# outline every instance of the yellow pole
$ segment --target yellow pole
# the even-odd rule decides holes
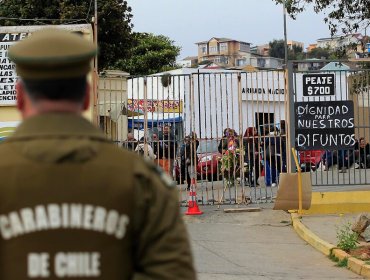
[[[295,148],[292,148],[292,151],[293,155],[296,165],[298,173],[298,198],[299,206],[298,213],[299,215],[302,214],[302,185],[301,170],[300,166],[298,162],[298,158],[297,157]]]

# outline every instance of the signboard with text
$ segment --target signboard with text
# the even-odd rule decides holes
[[[160,113],[182,113],[183,111],[183,102],[180,100],[147,100],[146,104],[147,110],[147,112]],[[128,109],[132,111],[140,111],[144,112],[145,106],[145,104],[144,99],[128,99]]]
[[[56,25],[51,26],[47,25],[33,26],[0,26],[0,106],[16,106],[16,91],[15,87],[18,78],[15,65],[9,60],[8,55],[9,48],[14,44],[26,38],[36,31],[46,28],[59,28],[80,34],[88,40],[93,40],[92,33],[92,29],[90,24],[73,24],[69,25]]]
[[[8,51],[9,47],[18,41],[24,39],[28,33],[0,33],[0,105],[16,105],[16,91],[15,86],[17,79],[17,75],[15,70],[15,66],[8,58]]]
[[[330,96],[335,95],[335,75],[333,74],[304,74],[303,77],[303,96]]]
[[[320,102],[296,102],[295,105],[296,121],[295,125],[296,139],[296,150],[325,150],[336,149],[351,148],[355,145],[354,122],[354,108],[353,101],[322,101]]]

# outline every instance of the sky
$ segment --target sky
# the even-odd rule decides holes
[[[214,37],[224,37],[251,43],[253,45],[265,44],[275,39],[284,39],[283,10],[282,5],[276,5],[273,0],[127,0],[132,9],[134,29],[135,32],[147,32],[167,36],[174,41],[176,45],[182,48],[179,59],[189,56],[197,56],[196,42],[206,41]],[[296,20],[287,17],[287,34],[288,40],[303,42],[306,48],[310,43],[315,43],[317,39],[331,36],[328,27],[323,20],[324,14],[315,14],[311,5],[304,12],[298,15]]]

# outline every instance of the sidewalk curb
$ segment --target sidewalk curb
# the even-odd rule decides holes
[[[365,277],[370,278],[370,265],[365,263],[365,262],[356,258],[352,257],[344,251],[325,241],[319,237],[307,228],[301,221],[300,216],[296,213],[291,213],[291,216],[293,227],[297,234],[304,240],[316,249],[322,253],[327,256],[333,255],[339,259],[339,260],[348,259],[347,266],[348,269],[357,274]]]

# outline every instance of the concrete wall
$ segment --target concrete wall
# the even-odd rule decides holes
[[[107,71],[102,75],[99,78],[98,102],[100,127],[103,130],[107,137],[113,141],[119,142],[127,139],[128,125],[127,117],[128,113],[127,108],[127,78],[129,74],[124,72],[110,70],[112,71]]]

